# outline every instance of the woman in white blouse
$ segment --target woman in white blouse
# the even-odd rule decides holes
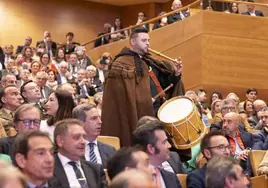
[[[128,31],[126,30],[122,32],[116,33],[113,32],[123,29],[123,26],[120,18],[116,18],[115,20],[115,24],[112,28],[111,26],[111,39],[114,41],[121,40],[119,39],[124,39],[128,37]]]

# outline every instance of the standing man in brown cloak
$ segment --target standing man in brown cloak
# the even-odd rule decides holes
[[[152,58],[148,53],[148,49],[150,45],[148,31],[142,27],[133,30],[130,36],[130,48],[123,48],[121,52],[116,56],[113,62],[109,67],[104,90],[103,102],[102,119],[103,124],[102,129],[102,135],[116,136],[120,138],[121,144],[123,146],[129,146],[131,142],[132,133],[136,128],[137,121],[144,116],[154,116],[160,106],[163,102],[163,96],[167,99],[175,96],[184,94],[184,88],[181,80],[182,62],[177,60],[177,66],[166,62],[160,62]],[[155,100],[151,99],[165,88],[169,86],[172,83],[174,87],[167,91],[165,95],[161,95],[161,97]]]

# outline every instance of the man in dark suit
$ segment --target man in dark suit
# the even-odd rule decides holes
[[[21,169],[21,170],[26,177],[27,181],[27,188],[44,187],[50,187],[52,188],[57,186],[49,185],[48,181],[53,175],[54,164],[53,149],[53,144],[49,137],[47,133],[42,132],[38,131],[27,131],[29,132],[22,133],[15,139],[13,151],[14,151],[13,158],[14,164]]]
[[[190,15],[188,11],[179,11],[175,13],[175,14],[168,16],[168,24],[169,24],[182,20],[186,18]],[[183,7],[183,6],[180,0],[174,0],[172,4],[172,5],[171,9],[174,10],[178,9]]]
[[[231,152],[231,147],[226,138],[224,134],[220,131],[214,131],[210,132],[202,139],[201,144],[201,151],[205,158],[209,161],[213,158],[217,156],[223,156],[221,155],[230,156]],[[188,175],[187,178],[187,187],[190,188],[205,188],[205,181],[207,165],[205,164],[202,168],[195,170]]]
[[[83,124],[81,121],[74,119],[66,119],[57,123],[56,123],[54,132],[55,144],[58,149],[58,152],[55,156],[55,162],[54,175],[50,182],[57,185],[58,188],[84,187],[87,188],[102,188],[107,187],[107,183],[104,172],[102,169],[101,165],[94,163],[85,161],[80,159],[85,155],[85,142],[86,132],[84,131]]]
[[[73,117],[80,120],[85,123],[84,124],[84,129],[86,133],[86,143],[85,154],[84,156],[87,161],[93,162],[97,163],[102,164],[103,168],[106,168],[107,164],[108,157],[110,157],[116,151],[114,147],[110,146],[99,141],[97,141],[97,137],[100,135],[101,127],[101,116],[99,112],[94,105],[90,104],[82,104],[74,108],[73,113]]]
[[[109,34],[108,36],[102,37],[96,40],[94,46],[95,48],[102,45],[108,44],[110,39],[111,39],[111,37]],[[98,34],[98,38],[99,37],[103,35],[107,34],[111,32],[111,25],[109,23],[105,23],[104,26],[104,32]]]
[[[261,118],[263,126],[262,130],[254,135],[254,143],[252,149],[255,150],[268,150],[268,107],[264,107],[262,111],[261,112],[263,113]]]
[[[44,44],[48,53],[49,53],[50,57],[55,57],[57,48],[57,44],[53,41],[52,41],[51,37],[51,33],[49,31],[45,31],[44,34],[44,39],[40,41],[39,40],[36,44],[36,46],[37,48],[40,44]]]
[[[16,50],[16,54],[22,53],[22,50],[26,47],[30,47],[30,46],[32,42],[32,38],[29,36],[28,35],[25,39],[25,41],[24,45],[19,45]]]
[[[95,89],[91,84],[89,81],[90,80],[86,78],[86,70],[82,68],[77,71],[77,83],[78,81],[77,91],[78,95],[84,95],[89,97],[90,96],[94,96],[95,92],[96,93]]]
[[[175,174],[170,172],[163,169],[162,164],[164,162],[170,159],[170,153],[169,148],[170,150],[171,146],[168,141],[168,139],[166,135],[165,129],[163,125],[160,121],[151,121],[151,122],[143,124],[136,129],[133,134],[133,144],[136,145],[140,145],[144,151],[148,154],[149,158],[150,166],[154,169],[155,173],[155,175],[154,180],[157,185],[163,187],[181,187],[181,185],[177,178]]]
[[[17,109],[15,114],[14,115],[14,120],[13,122],[18,134],[15,136],[12,136],[0,139],[0,153],[3,154],[10,155],[11,157],[12,151],[12,146],[14,141],[16,137],[18,135],[29,130],[39,130],[40,126],[41,119],[41,115],[39,109],[32,104],[24,104]]]
[[[255,10],[255,5],[253,4],[247,4],[247,9],[249,10],[241,14],[246,15],[255,16],[259,16],[263,17],[265,15],[261,12],[263,11],[257,10]],[[247,2],[250,2],[254,3],[254,0],[247,0]]]
[[[3,70],[5,70],[7,67],[8,61],[11,59],[15,59],[15,57],[13,55],[13,47],[14,49],[13,45],[9,44],[10,45],[5,45],[3,49],[1,47],[0,52],[0,61],[1,67],[0,71]]]

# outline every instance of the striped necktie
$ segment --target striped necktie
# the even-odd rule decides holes
[[[76,162],[72,161],[68,162],[68,164],[70,164],[72,166],[75,173],[76,177],[78,181],[81,186],[81,188],[88,188],[88,184],[87,183],[86,178],[84,178],[81,172],[77,166]]]
[[[94,150],[95,143],[91,142],[89,144],[90,149],[89,158],[90,162],[98,163],[97,162],[97,160]]]

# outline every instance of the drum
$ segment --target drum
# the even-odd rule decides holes
[[[202,121],[197,109],[193,101],[186,97],[174,97],[164,103],[159,109],[158,113],[158,117],[160,121],[164,123],[167,131],[170,135],[175,147],[178,149],[188,149],[192,146],[198,143],[203,137],[206,133],[206,127]]]

